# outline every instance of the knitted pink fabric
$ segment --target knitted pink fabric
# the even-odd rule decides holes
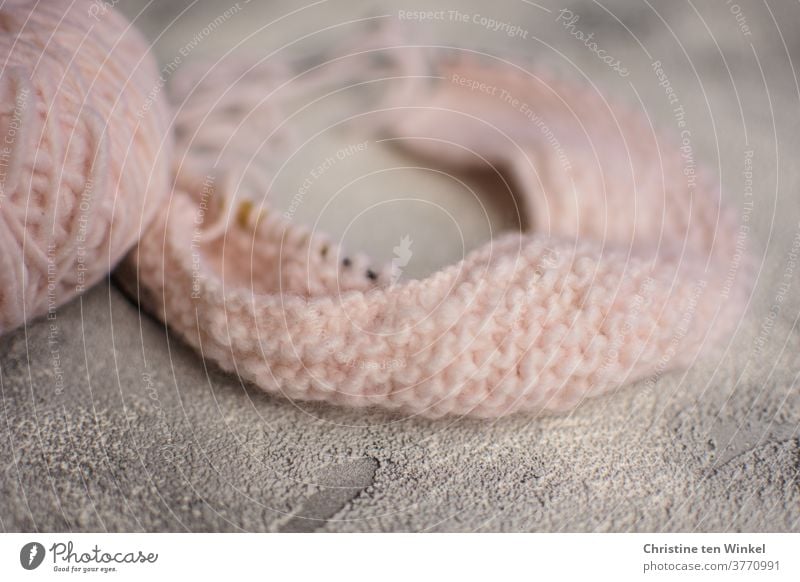
[[[293,399],[322,401],[351,406],[377,406],[435,417],[450,414],[496,417],[516,411],[564,410],[621,385],[691,363],[703,346],[713,344],[736,321],[748,292],[748,271],[736,264],[736,217],[721,205],[719,187],[705,174],[688,167],[677,146],[659,139],[642,115],[610,103],[589,89],[472,58],[437,63],[435,84],[417,83],[386,107],[393,110],[382,130],[403,140],[416,153],[451,166],[471,166],[483,158],[509,171],[528,220],[531,232],[504,235],[427,279],[392,284],[391,266],[373,267],[366,256],[349,256],[326,238],[292,222],[271,207],[233,202],[235,193],[260,197],[270,186],[258,163],[246,166],[253,148],[269,149],[277,139],[265,140],[282,118],[266,95],[288,78],[288,72],[268,67],[217,67],[198,82],[194,75],[177,82],[178,174],[169,206],[144,236],[130,261],[137,270],[145,304],[206,358],[267,390]],[[508,93],[475,90],[462,79],[475,80]]]
[[[37,316],[55,313],[55,309],[104,277],[138,240],[143,225],[148,225],[168,192],[170,143],[165,101],[147,99],[157,79],[155,62],[140,34],[114,10],[106,10],[99,19],[91,18],[97,3],[87,0],[11,1],[0,5],[0,183],[0,335]]]

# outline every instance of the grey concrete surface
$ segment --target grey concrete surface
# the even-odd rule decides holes
[[[0,340],[0,531],[800,531],[800,268],[791,261],[792,241],[800,241],[800,127],[798,78],[800,4],[742,2],[739,21],[725,2],[688,4],[629,2],[541,2],[536,5],[514,1],[464,4],[462,10],[518,24],[529,31],[529,40],[512,39],[477,26],[438,22],[414,31],[453,45],[479,48],[547,65],[572,78],[584,74],[609,96],[643,103],[655,123],[669,130],[673,118],[650,64],[661,60],[689,115],[697,156],[718,173],[732,205],[743,208],[745,151],[753,150],[754,204],[747,243],[760,262],[759,281],[748,310],[730,341],[686,371],[661,376],[652,388],[633,385],[562,416],[516,416],[496,421],[449,419],[436,421],[293,402],[266,395],[205,363],[133,304],[109,281],[58,311],[55,321],[38,321]],[[320,217],[321,225],[354,246],[390,255],[400,233],[411,232],[417,246],[410,274],[417,277],[461,256],[465,246],[476,246],[490,237],[489,227],[512,228],[502,203],[484,212],[448,181],[409,171],[402,179],[348,188],[334,215]],[[138,12],[147,2],[119,3],[153,41],[156,54],[165,63],[231,3],[162,2]],[[250,49],[264,51],[326,26],[370,15],[413,9],[412,3],[330,2],[293,15],[248,40]],[[298,4],[250,2],[200,43],[192,56],[214,57]],[[369,168],[403,162],[401,154],[376,147],[364,158],[330,176],[303,209],[305,218],[321,215],[326,194]],[[565,5],[581,17],[579,26],[630,67],[631,76],[623,81],[553,20]],[[444,229],[441,215],[412,207],[354,220],[369,204],[412,193],[452,210],[457,228]],[[330,136],[281,178],[282,191],[290,194],[317,154],[333,148],[341,136]],[[345,24],[293,46],[292,51],[312,51],[356,30]]]

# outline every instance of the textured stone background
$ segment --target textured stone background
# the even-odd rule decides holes
[[[674,122],[649,63],[661,60],[689,115],[697,156],[719,172],[730,203],[742,208],[744,151],[753,149],[755,201],[748,246],[760,259],[759,282],[747,313],[728,343],[686,372],[662,376],[652,390],[634,386],[589,403],[567,416],[538,418],[519,416],[492,422],[455,419],[433,421],[290,402],[267,396],[210,367],[132,304],[112,283],[104,283],[58,312],[54,344],[48,322],[39,321],[0,340],[0,530],[385,531],[752,531],[800,531],[800,332],[800,267],[792,268],[788,255],[800,231],[800,146],[800,90],[791,60],[800,63],[800,5],[786,2],[740,3],[750,34],[740,28],[727,3],[539,2],[539,6],[511,0],[460,8],[517,24],[530,31],[529,40],[511,39],[478,27],[448,23],[411,27],[420,37],[548,65],[573,78],[585,74],[605,93],[637,104],[633,86],[656,123],[668,130]],[[489,238],[489,227],[514,227],[503,204],[488,204],[486,215],[450,182],[410,171],[400,179],[348,188],[334,214],[321,216],[321,224],[350,244],[389,258],[398,233],[410,231],[417,246],[409,274],[420,275],[462,256],[461,233],[470,249]],[[265,51],[330,25],[335,27],[295,44],[289,54],[311,53],[359,30],[350,20],[412,9],[412,3],[329,2],[300,11],[246,40],[250,50]],[[161,62],[169,62],[203,27],[231,6],[226,2],[165,2],[143,9],[147,2],[122,0],[119,5],[152,39]],[[214,57],[299,4],[287,2],[241,3],[241,12],[199,43],[192,56]],[[376,148],[330,175],[303,209],[306,217],[320,215],[325,193],[368,170],[404,160],[395,152]],[[624,82],[554,21],[557,10],[567,6],[582,17],[579,25],[632,71]],[[425,212],[414,205],[388,210],[344,228],[368,204],[412,193],[454,213],[454,229],[441,212]],[[288,193],[316,158],[345,138],[332,136],[317,144],[281,180]],[[56,379],[53,364],[54,348],[64,369],[63,387]],[[777,286],[788,279],[788,293]]]

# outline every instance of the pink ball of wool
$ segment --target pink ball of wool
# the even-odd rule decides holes
[[[390,265],[374,266],[365,255],[347,255],[329,240],[265,204],[257,213],[252,202],[233,204],[237,191],[259,196],[270,190],[270,176],[253,152],[268,152],[285,132],[285,113],[274,106],[282,87],[305,88],[279,67],[221,64],[177,83],[178,186],[167,210],[144,235],[131,260],[146,305],[204,356],[267,391],[294,398],[354,406],[375,406],[434,417],[451,414],[496,417],[518,411],[563,411],[618,386],[690,365],[702,349],[722,339],[739,318],[750,289],[751,273],[737,246],[737,216],[722,204],[719,186],[702,170],[689,176],[677,145],[657,135],[646,118],[584,87],[472,57],[438,62],[425,53],[412,58],[417,62],[434,61],[436,82],[410,80],[384,109],[395,112],[384,131],[403,140],[415,153],[454,166],[470,167],[483,160],[507,171],[517,183],[529,230],[500,237],[428,279],[395,283]],[[504,89],[513,98],[509,103],[459,82],[462,78]],[[331,75],[359,68],[346,60]],[[400,73],[414,75],[408,59],[400,61]]]
[[[135,243],[168,192],[170,142],[167,109],[163,100],[151,99],[158,80],[157,67],[144,39],[126,20],[106,4],[99,12],[96,3],[88,0],[48,0],[44,2],[4,2],[0,8],[0,140],[0,270],[3,282],[0,288],[0,335],[33,318],[51,312],[105,276]]]

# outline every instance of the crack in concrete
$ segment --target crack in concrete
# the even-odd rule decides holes
[[[363,491],[374,483],[375,475],[379,465],[376,459],[370,457],[366,457],[327,467],[319,478],[319,484],[321,490],[308,496],[293,513],[286,522],[279,527],[277,531],[298,533],[305,532],[313,532],[323,527],[325,523],[342,510]]]

